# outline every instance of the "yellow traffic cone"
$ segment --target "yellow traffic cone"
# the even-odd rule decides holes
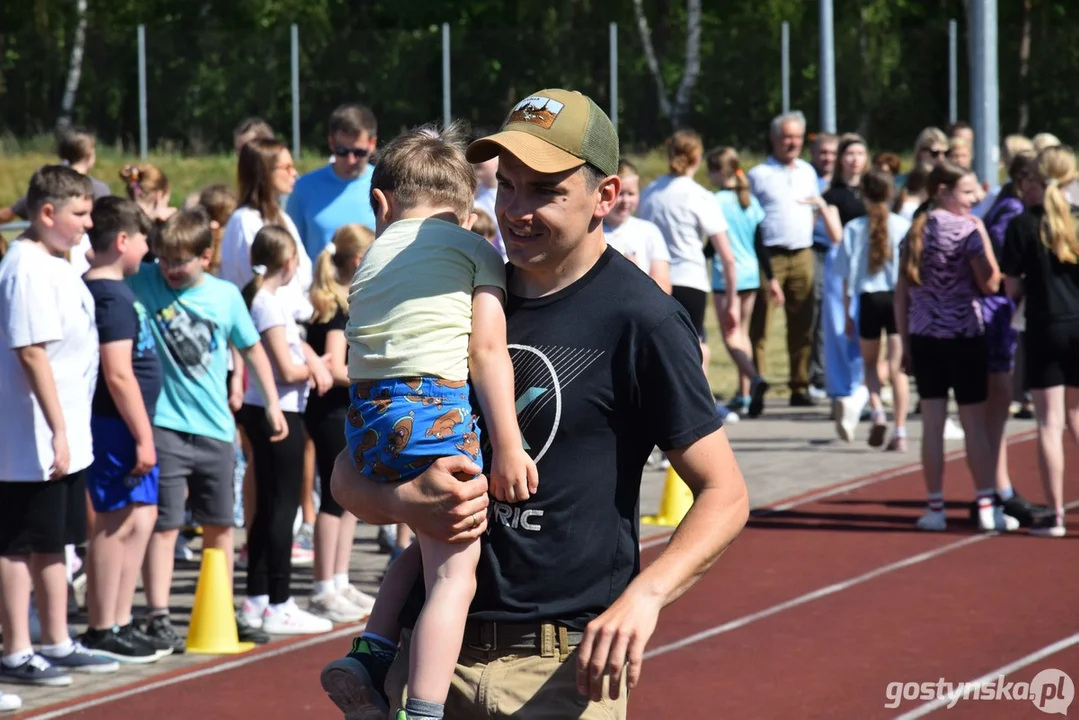
[[[239,643],[232,593],[224,550],[214,548],[205,548],[202,554],[202,560],[186,646],[186,652],[204,654],[238,654],[252,649],[255,644],[250,642]]]
[[[641,520],[642,524],[676,527],[688,512],[694,501],[692,491],[678,475],[673,467],[668,467],[663,494],[658,515],[643,516]]]

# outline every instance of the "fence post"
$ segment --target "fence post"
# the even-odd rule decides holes
[[[292,112],[292,133],[293,155],[296,160],[300,158],[301,150],[300,105],[299,49],[298,24],[292,23],[290,29],[291,61],[291,90]]]
[[[618,30],[617,23],[611,22],[609,26],[610,87],[610,119],[617,133],[618,125],[618,107],[619,103],[618,76]]]
[[[949,57],[949,123],[955,123],[958,118],[958,103],[957,54],[958,50],[957,45],[957,21],[951,18],[948,23]]]
[[[140,23],[137,27],[138,67],[139,128],[139,150],[141,159],[146,160],[148,153],[148,129],[146,61],[145,26]]]
[[[451,83],[450,52],[450,27],[449,23],[442,23],[442,68],[443,102],[443,122],[444,126],[448,126],[451,121]]]
[[[997,0],[972,0],[971,4],[971,29],[974,42],[973,48],[972,117],[975,135],[974,168],[979,179],[993,187],[999,186],[999,117],[997,29]]]
[[[784,21],[781,26],[781,66],[782,88],[782,113],[788,113],[790,109],[790,40],[789,33],[790,27],[789,22]]]
[[[834,24],[833,19],[833,0],[819,0],[820,26],[820,54],[821,76],[820,80],[821,130],[825,132],[833,133],[837,131],[835,86]]]

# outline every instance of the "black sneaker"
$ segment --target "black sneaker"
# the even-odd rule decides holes
[[[124,664],[146,664],[155,662],[158,658],[156,652],[149,646],[133,642],[131,638],[123,636],[117,626],[106,630],[88,629],[79,639],[81,645],[96,655],[106,657]]]
[[[791,407],[814,407],[818,404],[807,391],[796,391],[791,394],[789,403]]]
[[[1002,502],[1005,514],[1015,517],[1020,523],[1020,527],[1033,527],[1040,516],[1055,514],[1053,510],[1043,505],[1037,505],[1025,499],[1016,492],[1010,499]]]
[[[137,628],[132,621],[126,625],[118,627],[120,636],[129,640],[133,645],[146,647],[151,650],[158,659],[170,655],[174,652],[174,646],[165,640],[147,635]]]
[[[257,644],[265,644],[269,642],[270,638],[268,634],[259,628],[255,628],[246,621],[241,612],[236,612],[235,616],[237,625],[238,639],[241,642],[251,642]]]
[[[185,644],[183,639],[177,634],[172,625],[168,615],[154,615],[147,618],[145,627],[144,634],[151,638],[166,644],[173,649],[173,652],[180,654],[185,651]]]

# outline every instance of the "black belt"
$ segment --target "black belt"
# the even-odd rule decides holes
[[[486,652],[507,651],[535,651],[543,657],[558,657],[563,661],[581,641],[584,633],[551,623],[529,623],[525,624],[485,622],[470,620],[466,622],[463,643],[464,647]]]

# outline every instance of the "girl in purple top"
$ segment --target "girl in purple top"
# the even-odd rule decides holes
[[[923,420],[922,462],[929,502],[927,512],[916,522],[920,529],[942,531],[947,528],[942,493],[944,454],[943,437],[949,390],[954,392],[965,435],[967,461],[976,484],[979,526],[984,530],[1014,529],[1019,523],[1007,519],[994,492],[996,461],[990,450],[986,408],[988,393],[988,359],[981,299],[998,291],[1001,277],[989,239],[981,222],[970,214],[979,196],[978,182],[971,171],[943,161],[931,171],[928,184],[930,203],[928,210],[917,217],[901,248],[901,270],[895,295],[896,320],[904,349],[904,370],[916,378]]]

